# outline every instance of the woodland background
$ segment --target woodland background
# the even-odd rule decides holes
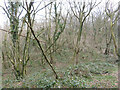
[[[4,88],[19,88],[23,87],[24,88],[28,87],[33,88],[77,88],[75,87],[84,88],[118,88],[118,61],[119,63],[118,57],[120,57],[119,51],[118,40],[118,36],[119,36],[118,32],[119,28],[118,27],[119,13],[120,7],[118,7],[118,3],[114,5],[109,0],[104,3],[104,7],[98,7],[104,1],[92,1],[94,0],[88,1],[80,0],[74,1],[68,0],[64,0],[65,2],[53,0],[51,1],[46,1],[42,0],[38,2],[38,1],[31,0],[29,3],[25,0],[17,2],[9,1],[4,2],[4,6],[0,6],[4,12],[8,19],[4,25],[0,30],[2,37],[1,49],[2,53],[2,84]],[[40,17],[40,19],[37,18]]]

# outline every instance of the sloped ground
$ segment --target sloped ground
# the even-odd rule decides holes
[[[73,54],[71,51],[65,50],[60,53],[62,54],[57,53],[54,55],[54,59],[55,61],[53,65],[55,68],[55,69],[59,76],[59,80],[55,80],[54,75],[50,68],[47,64],[41,65],[40,62],[41,62],[40,59],[34,60],[35,59],[31,60],[31,61],[28,66],[27,75],[24,80],[18,81],[17,82],[11,73],[13,72],[8,72],[12,70],[8,69],[4,70],[3,75],[3,87],[23,87],[42,88],[64,88],[69,87],[73,88],[77,87],[82,88],[117,88],[118,86],[118,66],[116,62],[115,64],[115,60],[114,57],[106,56],[101,54],[95,53],[97,52],[92,52],[92,54],[88,52],[80,52],[79,59],[79,63],[78,65],[74,65],[74,61],[71,60]],[[37,55],[38,54],[34,54],[36,58]]]

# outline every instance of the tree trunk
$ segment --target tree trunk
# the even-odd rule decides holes
[[[119,13],[118,22],[118,54],[119,52],[118,61],[119,59],[118,66],[118,80],[119,80],[118,84],[118,88],[120,88],[120,0],[119,2],[119,11],[118,15]]]

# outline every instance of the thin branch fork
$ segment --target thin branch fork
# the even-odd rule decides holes
[[[51,2],[49,3],[40,9],[39,10],[35,10],[35,14],[48,6],[54,2]]]

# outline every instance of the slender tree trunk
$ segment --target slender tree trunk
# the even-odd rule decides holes
[[[83,22],[80,22],[80,25],[78,34],[76,43],[75,54],[74,52],[75,55],[73,57],[75,56],[75,64],[77,65],[79,62],[78,63],[79,59],[78,61],[79,57],[79,50],[80,48],[79,47],[81,39],[82,31],[83,26]]]
[[[109,54],[111,41],[112,41],[112,36],[111,34],[109,42],[107,42],[108,37],[107,39],[106,37],[106,48],[104,54],[107,55]],[[107,34],[107,33],[106,32],[106,34]]]
[[[118,22],[118,54],[119,52],[118,61],[119,59],[118,66],[118,80],[119,80],[118,84],[118,88],[120,88],[120,0],[119,2],[119,10],[118,15],[119,13]]]

